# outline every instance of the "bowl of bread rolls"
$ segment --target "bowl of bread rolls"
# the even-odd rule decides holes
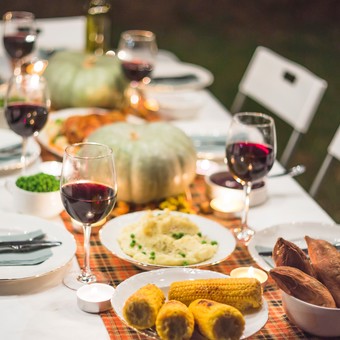
[[[304,331],[320,337],[340,337],[340,252],[337,246],[325,240],[313,238],[305,235],[305,239],[307,246],[307,251],[304,251],[292,242],[281,238],[278,239],[273,250],[273,259],[276,267],[270,270],[270,275],[282,291],[282,303],[286,314],[290,321]]]

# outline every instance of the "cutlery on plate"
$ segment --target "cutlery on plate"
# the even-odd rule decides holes
[[[198,77],[194,74],[183,74],[185,75],[171,76],[163,76],[153,77],[151,80],[151,84],[156,83],[160,83],[177,82],[181,83],[184,82],[197,81]]]
[[[284,171],[280,173],[267,176],[270,178],[280,177],[285,175],[289,175],[292,177],[294,177],[304,173],[306,169],[307,168],[303,165],[296,165],[291,168]]]
[[[60,241],[43,241],[36,240],[34,241],[16,241],[0,242],[0,253],[26,252],[29,252],[42,249],[59,246],[63,243]]]
[[[264,251],[260,251],[257,253],[261,256],[271,256],[272,254],[272,250],[266,250]],[[334,247],[338,250],[340,250],[340,242],[338,243],[333,244]],[[302,250],[306,253],[308,253],[307,248],[301,248],[301,250]]]

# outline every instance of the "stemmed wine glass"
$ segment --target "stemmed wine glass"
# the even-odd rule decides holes
[[[17,75],[22,71],[20,70],[23,59],[30,54],[31,54],[34,49],[35,42],[37,37],[37,30],[35,24],[35,18],[34,13],[22,11],[13,11],[4,13],[3,20],[4,29],[3,34],[3,41],[6,52],[11,60],[15,75]]]
[[[78,143],[67,147],[64,152],[60,186],[62,202],[68,214],[75,220],[79,222],[83,225],[84,237],[84,265],[78,277],[72,272],[64,278],[64,284],[72,289],[77,289],[82,285],[95,282],[108,283],[110,280],[106,278],[104,274],[91,271],[90,266],[90,243],[91,229],[92,225],[108,216],[115,204],[117,195],[117,185],[114,159],[112,149],[105,145],[97,143],[88,143]]]
[[[150,82],[150,76],[154,66],[158,50],[155,34],[153,32],[144,30],[131,30],[122,32],[118,46],[118,51],[117,55],[121,63],[123,72],[128,80],[130,81],[130,87],[128,97],[130,101],[130,104],[134,105],[138,104],[141,96],[138,90],[138,86],[140,82],[146,83]]]
[[[249,198],[253,183],[262,179],[269,172],[273,165],[276,155],[276,133],[274,120],[267,114],[248,112],[238,113],[233,116],[232,121],[227,134],[226,151],[226,158],[229,170],[235,180],[243,185],[245,196],[245,202],[241,226],[234,229],[235,236],[239,241],[247,243],[255,233],[248,225]]]
[[[11,77],[8,83],[7,92],[5,96],[5,116],[10,129],[23,138],[21,158],[21,167],[23,171],[25,171],[26,165],[27,142],[29,137],[38,135],[39,131],[44,127],[47,121],[50,104],[50,98],[46,80],[38,74],[19,74],[19,75]]]

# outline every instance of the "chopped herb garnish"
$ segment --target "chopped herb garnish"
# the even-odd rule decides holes
[[[144,251],[142,251],[142,254],[146,255],[146,252]]]
[[[186,257],[186,254],[184,253],[180,253],[178,254],[184,258]]]
[[[182,264],[183,266],[187,266],[189,263],[187,261],[183,261]]]
[[[202,244],[206,244],[208,242],[204,240],[200,243]]]
[[[211,241],[211,245],[217,245],[219,243],[216,241]]]
[[[136,241],[134,240],[132,240],[130,244],[130,247],[134,247],[136,245]]]
[[[172,236],[173,238],[177,240],[177,239],[181,239],[184,235],[184,233],[180,233],[182,232],[178,233],[173,233]]]
[[[196,234],[200,237],[202,237],[202,233],[200,232]]]
[[[155,260],[156,255],[154,251],[150,252],[150,255],[149,259],[154,260]]]
[[[133,240],[135,238],[135,234],[131,233],[133,234],[130,234],[130,236]]]
[[[138,245],[138,249],[142,249],[142,246],[140,245]]]

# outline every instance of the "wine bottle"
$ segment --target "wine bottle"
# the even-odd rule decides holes
[[[86,39],[86,51],[89,53],[93,53],[96,55],[103,55],[110,48],[111,21],[109,15],[110,8],[111,6],[108,0],[90,0],[88,5],[87,12]]]

